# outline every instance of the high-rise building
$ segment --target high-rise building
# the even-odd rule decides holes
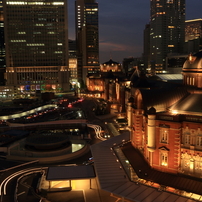
[[[0,1],[0,85],[4,85],[5,84],[4,81],[4,74],[6,66],[5,55],[5,47],[4,32],[4,24],[3,9],[3,4],[1,0]]]
[[[166,69],[166,58],[167,54],[172,53],[184,53],[185,35],[185,0],[151,0],[150,15],[150,59],[152,70],[156,73],[163,73]]]
[[[151,72],[150,61],[149,63],[150,59],[150,24],[146,24],[144,31],[144,39],[143,37],[144,42],[143,53],[143,57],[145,69],[146,72],[150,73]]]
[[[70,79],[70,84],[71,82],[72,86],[76,86],[76,85],[78,82],[78,73],[77,75],[78,69],[77,61],[76,48],[76,41],[74,40],[69,39],[69,63]]]
[[[67,0],[46,0],[42,1],[28,0],[20,1],[22,0],[4,0],[3,5],[5,28],[6,56],[6,63],[7,67],[6,72],[7,85],[13,85],[16,87],[16,91],[21,92],[28,92],[32,93],[37,90],[46,91],[65,91],[69,89],[68,72],[68,45]]]
[[[197,52],[202,49],[202,19],[192,19],[194,20],[189,20],[185,21],[185,33],[186,51],[188,53],[193,53]]]
[[[98,68],[99,70],[99,44],[98,23],[98,3],[95,2],[95,0],[77,0],[75,1],[76,17],[76,33],[77,51],[79,71],[78,72],[78,79],[81,80],[85,81],[86,76],[88,72],[92,72],[97,70]]]

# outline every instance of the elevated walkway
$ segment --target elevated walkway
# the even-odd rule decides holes
[[[197,194],[202,195],[202,191],[201,186],[202,188],[202,183],[201,179],[190,177],[192,176],[187,176],[180,174],[172,174],[158,171],[151,168],[146,161],[140,152],[131,145],[131,143],[126,143],[122,148],[122,150],[124,154],[137,174],[139,178],[151,181],[152,182],[162,185],[175,188],[176,189]]]

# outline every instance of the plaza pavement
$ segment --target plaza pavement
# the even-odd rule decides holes
[[[48,192],[46,197],[47,198],[42,201],[45,202],[124,202],[132,202],[128,200],[122,200],[119,196],[115,196],[108,192],[100,189],[96,178],[92,179],[91,180],[91,188],[90,185],[90,181],[88,180],[72,180],[71,187],[72,185],[72,190],[70,191],[66,191],[66,190],[59,192]],[[56,187],[61,185],[58,184]]]

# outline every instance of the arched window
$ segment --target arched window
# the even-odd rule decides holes
[[[186,84],[189,85],[189,77],[187,77],[186,80],[187,80]]]

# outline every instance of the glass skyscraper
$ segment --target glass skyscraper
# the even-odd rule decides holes
[[[194,53],[199,51],[202,50],[202,19],[194,19],[190,20],[187,20],[185,23],[185,33],[186,51],[189,53]]]
[[[42,1],[30,0],[25,0],[21,1],[17,0],[4,0],[4,8],[6,39],[6,48],[7,66],[15,66],[13,67],[22,66],[50,66],[54,65],[67,66],[68,62],[68,44],[67,21],[67,5],[66,0],[46,0]]]
[[[85,80],[87,72],[92,72],[97,69],[99,68],[99,40],[98,13],[98,3],[95,2],[95,0],[76,0],[75,4],[76,14],[76,34],[77,50],[78,64],[79,66],[78,70],[78,75],[81,79]]]
[[[153,71],[157,73],[163,73],[166,69],[165,70],[166,64],[166,56],[169,54],[179,54],[184,52],[185,36],[185,0],[150,0],[150,11],[150,64]]]
[[[3,3],[4,18],[5,24],[4,24],[6,47],[6,51],[7,79],[8,85],[12,85],[17,86],[18,91],[31,91],[40,90],[44,91],[49,90],[53,90],[58,91],[59,89],[66,90],[68,89],[68,63],[69,65],[68,56],[68,29],[67,6],[67,0],[45,0],[41,1],[31,0],[4,0]]]
[[[4,24],[3,9],[3,4],[1,0],[0,1],[0,85],[4,85],[4,74],[6,66],[5,53],[5,46],[4,31]]]

